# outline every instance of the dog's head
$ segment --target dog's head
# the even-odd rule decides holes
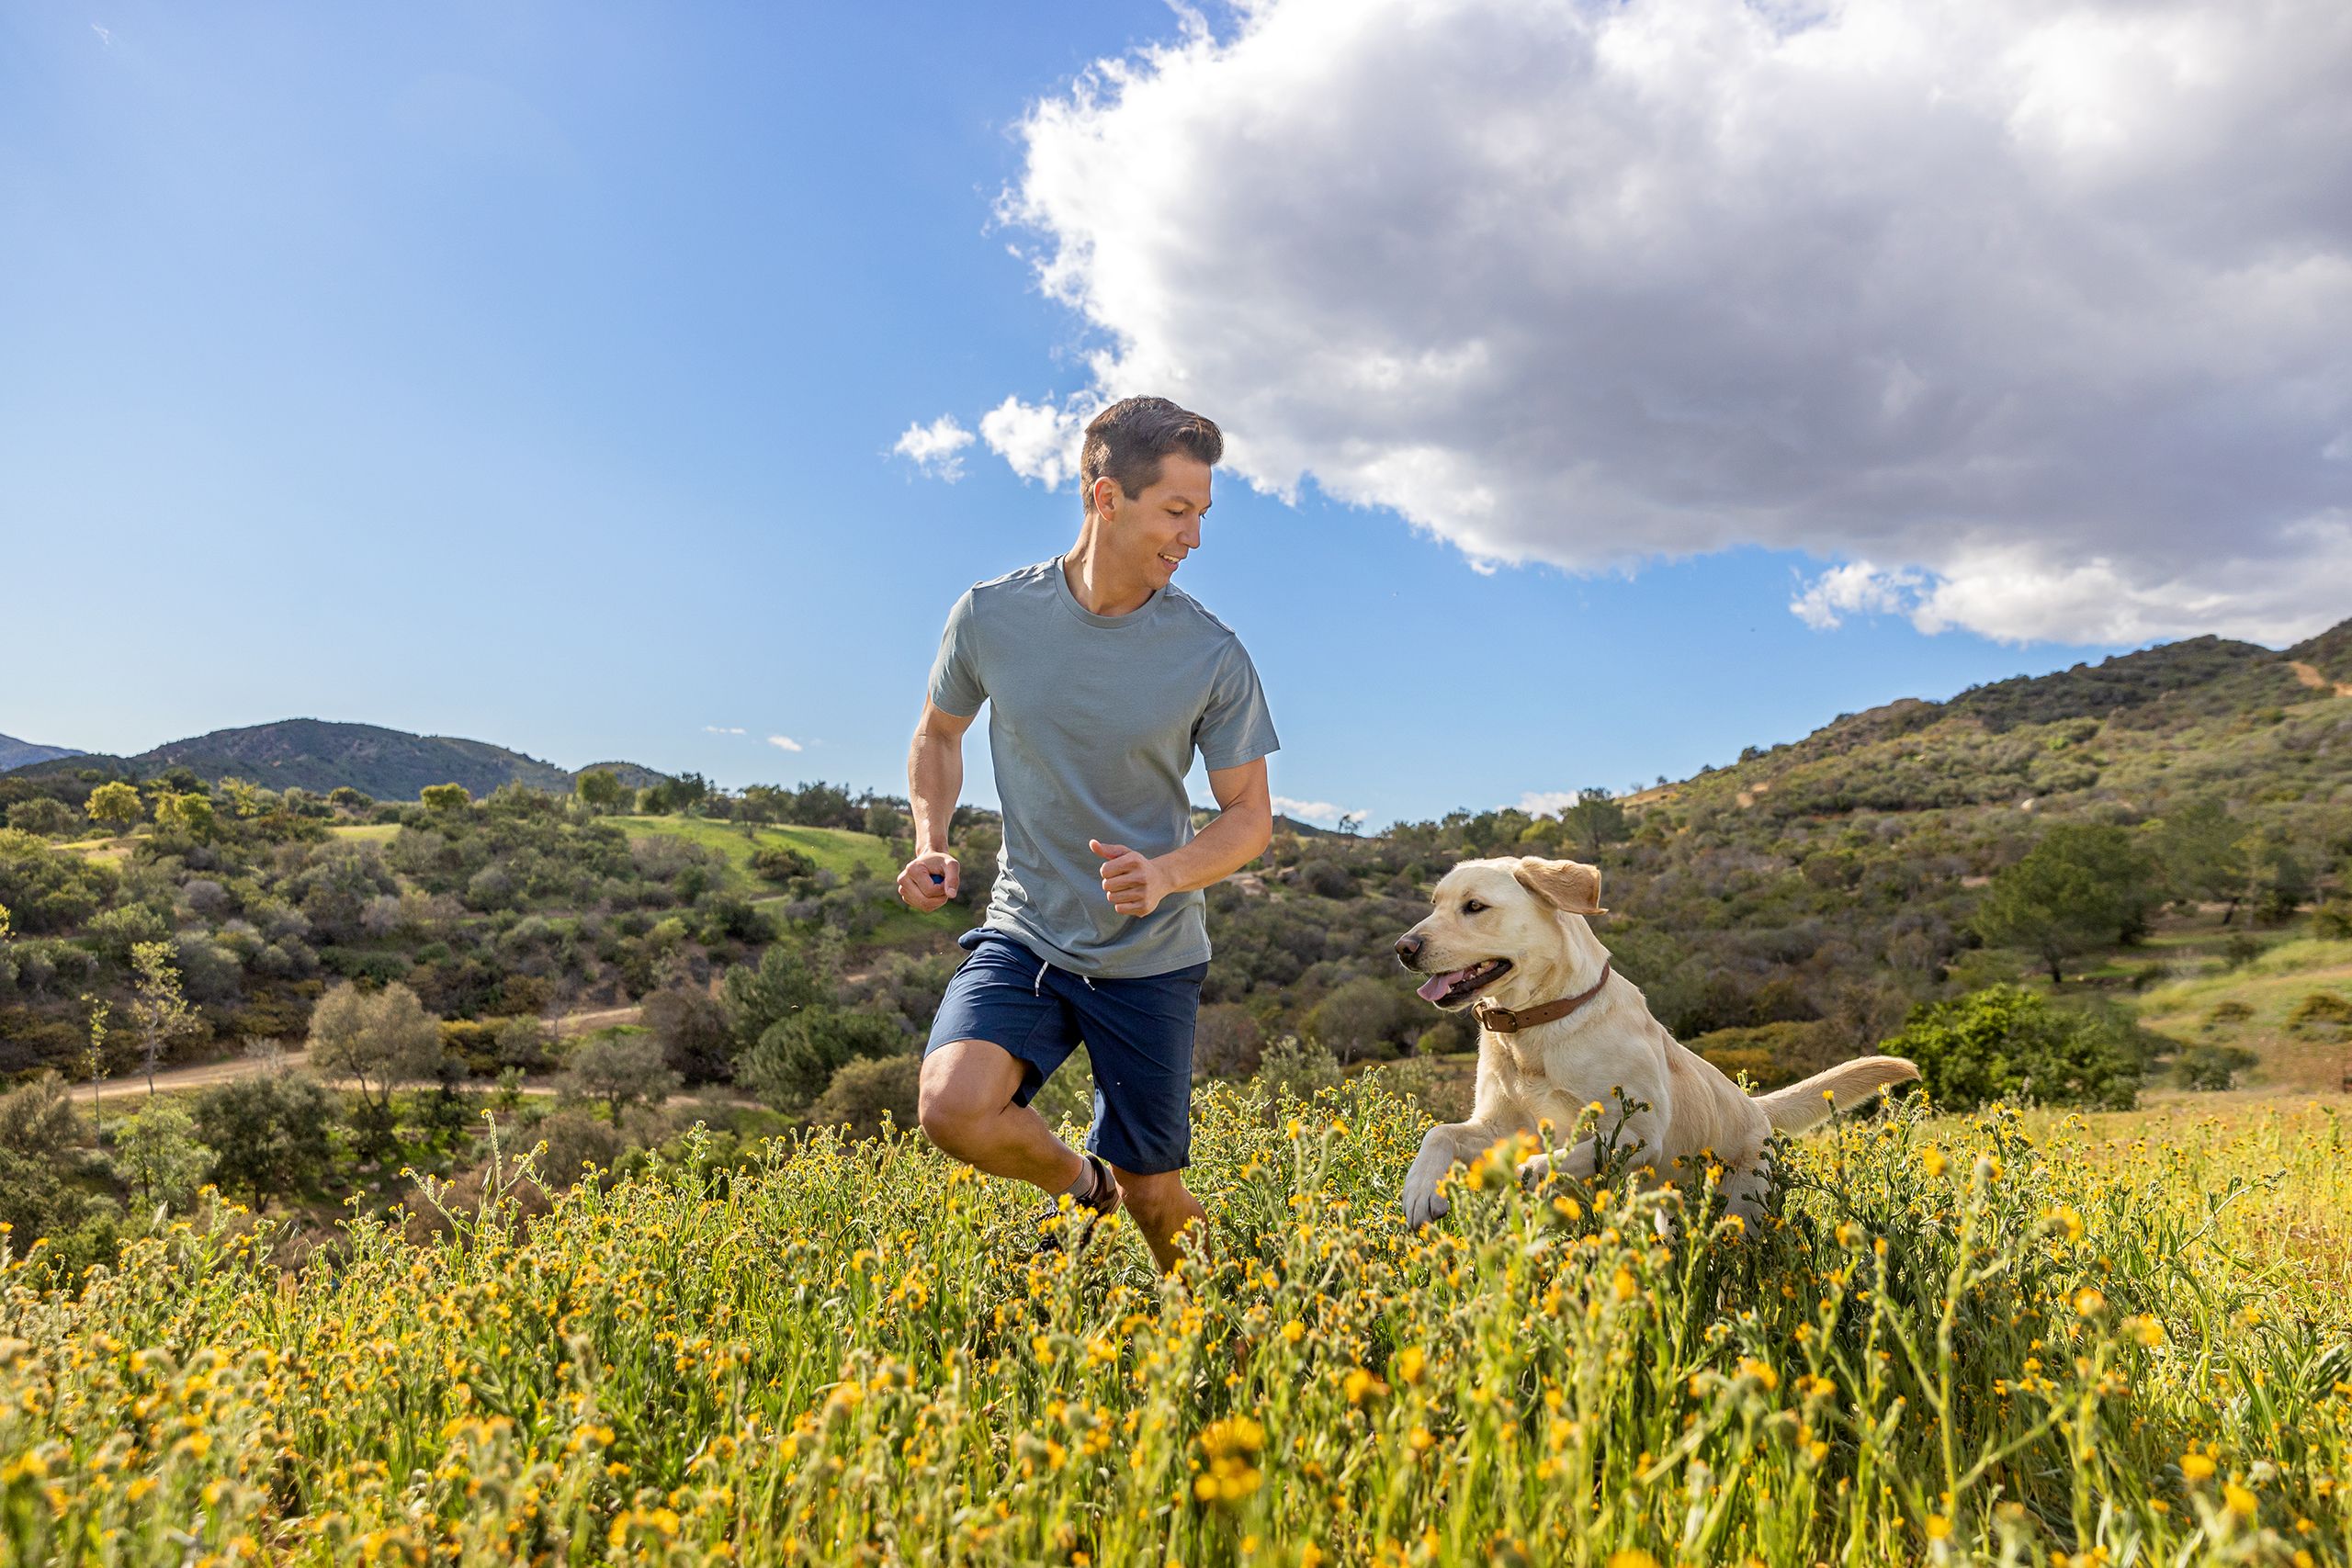
[[[1505,857],[1461,863],[1445,874],[1434,890],[1432,913],[1397,940],[1396,952],[1408,968],[1430,976],[1418,993],[1442,1010],[1455,1010],[1491,992],[1504,1006],[1521,1006],[1549,998],[1573,969],[1577,945],[1571,928],[1583,926],[1583,917],[1606,913],[1599,905],[1600,872],[1591,865],[1573,862]]]

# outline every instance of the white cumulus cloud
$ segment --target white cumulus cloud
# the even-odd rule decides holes
[[[908,458],[921,473],[953,483],[960,479],[964,473],[962,453],[976,438],[951,414],[943,414],[927,425],[918,423],[910,423],[894,444],[892,454]]]
[[[1321,823],[1334,823],[1343,816],[1351,816],[1360,818],[1364,814],[1327,801],[1303,800],[1274,794],[1270,799],[1278,812],[1299,820]]]
[[[1078,412],[1041,403],[1033,404],[1012,395],[980,418],[979,436],[1023,478],[1037,480],[1048,489],[1056,489],[1078,475],[1084,421]]]
[[[740,727],[722,727],[706,725],[703,729],[707,733],[740,736],[746,733],[745,729]]]
[[[1571,791],[1524,792],[1517,804],[1517,808],[1532,816],[1539,817],[1555,815],[1576,804],[1582,792]]]
[[[1042,286],[1079,314],[1092,346],[1079,409],[1140,389],[1164,392],[1220,420],[1240,474],[1283,496],[1310,479],[1343,502],[1390,508],[1483,563],[1541,561],[1592,571],[1750,545],[1814,553],[1826,566],[1791,606],[1814,626],[1886,611],[2006,638],[2125,641],[2208,631],[2284,641],[2345,615],[2352,563],[2352,8],[2336,0],[1250,0],[1222,33],[1188,23],[1173,41],[1097,67],[1024,119],[1025,164],[1001,211],[1034,236]],[[981,438],[1025,475],[1056,484],[1069,472],[1078,413],[1010,398],[980,423]]]
[[[786,735],[775,734],[766,737],[767,743],[788,752],[801,752],[804,749],[801,743]]]

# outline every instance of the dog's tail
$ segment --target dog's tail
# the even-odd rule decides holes
[[[1888,1056],[1867,1056],[1846,1062],[1791,1086],[1755,1098],[1755,1103],[1763,1110],[1776,1132],[1799,1134],[1828,1119],[1832,1113],[1852,1108],[1887,1087],[1919,1078],[1921,1071],[1910,1060]]]

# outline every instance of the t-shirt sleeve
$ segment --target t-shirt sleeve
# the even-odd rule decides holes
[[[957,600],[947,620],[929,679],[928,697],[932,705],[956,717],[967,717],[976,713],[989,696],[980,675],[974,623],[974,594],[968,591]]]
[[[1220,664],[1208,704],[1195,728],[1194,739],[1205,767],[1213,772],[1240,765],[1275,752],[1280,744],[1254,664],[1237,640]]]

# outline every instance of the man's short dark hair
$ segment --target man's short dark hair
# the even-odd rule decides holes
[[[1095,480],[1107,476],[1116,482],[1124,495],[1132,499],[1159,480],[1163,457],[1179,449],[1212,467],[1222,457],[1223,434],[1214,422],[1159,397],[1137,396],[1125,399],[1102,411],[1085,428],[1080,469],[1086,510],[1092,513]]]

